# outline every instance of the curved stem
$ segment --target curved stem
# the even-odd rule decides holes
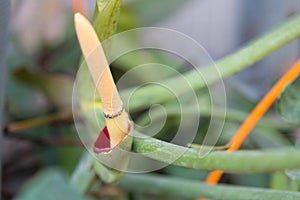
[[[292,148],[285,148],[273,150],[256,151],[252,150],[247,151],[243,150],[235,152],[213,151],[203,158],[200,157],[199,150],[193,149],[185,149],[185,147],[180,146],[152,138],[143,139],[135,137],[133,145],[133,152],[140,153],[155,160],[161,161],[167,163],[173,164],[178,166],[202,170],[220,170],[231,173],[259,173],[277,171],[300,168],[300,149]],[[178,158],[178,155],[182,154],[183,151],[185,153]]]
[[[179,196],[193,198],[201,196],[214,199],[233,200],[279,200],[284,199],[295,200],[300,198],[300,193],[296,192],[280,191],[276,190],[255,188],[245,187],[229,186],[223,185],[209,186],[204,183],[201,183],[197,181],[188,180],[180,178],[158,176],[154,175],[140,175],[126,174],[123,178],[119,184],[123,188],[133,191],[140,191],[148,193],[161,193],[166,195],[175,196]]]

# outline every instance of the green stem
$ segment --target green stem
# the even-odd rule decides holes
[[[198,71],[193,70],[184,74],[186,79],[194,90],[198,90],[204,87],[236,73],[252,65],[273,52],[293,40],[300,36],[300,16],[297,16],[272,32],[254,41],[238,51],[216,62],[216,66],[208,66],[199,71],[202,75],[201,77]],[[135,102],[129,105],[131,111],[141,110],[148,107],[153,104],[165,102],[173,98],[173,93],[167,93],[163,87],[158,87],[155,85],[146,85],[135,92],[133,96]],[[179,77],[175,77],[163,82],[167,85],[177,85]],[[133,89],[127,89],[121,93],[124,99],[129,99],[130,96]],[[186,92],[186,89],[178,87],[176,92],[182,94]]]
[[[224,108],[219,108],[215,106],[213,110],[208,106],[202,106],[201,109],[200,113],[201,117],[209,117],[224,118],[224,113],[227,113],[226,114],[225,118],[233,121],[242,122],[247,118],[248,114],[242,111],[240,111],[233,109],[227,108],[225,111]],[[258,122],[257,126],[266,127],[270,127],[271,125],[274,129],[287,130],[294,129],[296,125],[292,125],[288,124],[278,123],[266,117],[262,117],[260,121]],[[195,111],[195,107],[198,105],[191,105],[187,106],[184,108],[184,112],[176,106],[170,105],[168,105],[165,107],[168,118],[170,116],[180,117],[186,113],[194,113]],[[150,123],[151,121],[160,120],[167,115],[163,115],[160,109],[153,109],[151,112],[151,120],[149,117],[149,113],[145,113],[140,116],[137,122],[137,124],[141,125],[145,125]]]
[[[211,186],[207,185],[198,181],[195,181],[178,178],[171,177],[167,177],[151,175],[140,175],[126,174],[121,181],[119,185],[123,188],[128,190],[135,191],[140,191],[148,193],[161,193],[165,195],[189,197],[189,198],[204,197],[216,199],[231,200],[262,200],[260,199],[269,200],[283,200],[281,199],[290,200],[295,200],[300,198],[300,193],[297,192],[279,191],[268,189],[252,188],[246,187],[228,186],[220,184],[221,185]]]
[[[281,123],[266,117],[262,117],[258,123],[256,127],[257,127],[253,132],[252,139],[257,144],[263,148],[268,148],[274,146],[284,146],[291,145],[290,141],[283,135],[278,131],[286,131],[290,130],[295,129],[297,125],[293,125],[284,123]],[[188,105],[184,107],[184,110],[180,109],[176,106],[175,106],[169,104],[164,107],[166,111],[162,113],[160,109],[155,108],[151,109],[150,113],[147,112],[141,115],[136,122],[139,126],[145,126],[149,124],[155,123],[161,120],[165,120],[165,117],[176,117],[179,119],[186,116],[191,116],[195,111],[195,106]],[[227,119],[236,123],[242,123],[246,119],[248,114],[242,111],[235,110],[230,108],[225,110],[222,108],[214,107],[213,111],[207,106],[201,106],[200,117],[211,117],[223,119],[224,118],[224,114],[226,111],[226,123],[228,123]],[[230,140],[230,134],[226,134],[222,139],[226,142]],[[165,136],[172,132],[166,132]]]
[[[204,157],[200,157],[199,150],[183,147],[152,138],[143,139],[135,137],[133,145],[133,151],[140,153],[155,160],[161,161],[167,163],[173,164],[178,166],[202,170],[222,170],[231,173],[258,173],[280,171],[287,169],[293,169],[300,168],[300,149],[292,148],[284,148],[273,150],[256,151],[252,150],[247,151],[243,150],[229,153],[224,151],[212,151]],[[183,155],[179,157],[176,155],[182,155]]]

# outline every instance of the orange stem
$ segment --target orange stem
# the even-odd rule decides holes
[[[253,110],[248,117],[240,127],[236,133],[229,142],[231,145],[227,151],[227,152],[237,151],[246,138],[257,123],[264,114],[270,107],[282,92],[286,86],[298,77],[300,73],[300,60],[298,60],[279,80],[264,97],[257,105]],[[212,185],[217,184],[221,177],[222,177],[223,171],[212,171],[208,176],[206,180],[206,184]],[[199,198],[196,200],[204,200],[204,198]]]

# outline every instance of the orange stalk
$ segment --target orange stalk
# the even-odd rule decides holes
[[[264,97],[257,105],[253,110],[248,117],[240,127],[236,133],[229,142],[231,145],[227,151],[227,152],[237,151],[251,131],[260,119],[264,114],[270,107],[282,92],[286,86],[298,77],[300,73],[300,60],[298,60],[279,80]],[[206,180],[206,184],[212,185],[217,184],[223,173],[223,171],[214,171],[209,174]],[[204,198],[198,198],[198,200],[204,200]]]
[[[76,33],[78,38],[81,49],[86,60],[86,63],[96,87],[102,101],[104,113],[110,115],[117,115],[114,117],[105,117],[105,119],[110,138],[111,147],[117,146],[124,138],[127,134],[130,127],[129,123],[128,114],[124,110],[122,101],[118,92],[115,84],[103,49],[96,33],[91,23],[80,13],[76,13],[74,16],[74,21]]]

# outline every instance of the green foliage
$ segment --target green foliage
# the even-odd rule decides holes
[[[139,21],[145,26],[150,26],[157,23],[162,19],[166,19],[167,18],[178,11],[186,2],[181,0],[161,0],[159,6],[158,6],[156,1],[142,0],[132,1],[132,6],[138,15],[139,17]]]
[[[36,93],[31,87],[26,85],[22,85],[16,78],[13,74],[15,70],[17,70],[20,66],[24,66],[28,69],[32,69],[32,68],[36,67],[34,63],[33,59],[23,53],[17,48],[13,48],[11,53],[8,57],[7,62],[7,75],[6,79],[5,90],[7,105],[7,109],[10,115],[19,118],[24,118],[33,117],[35,114],[40,113],[41,109],[37,110],[32,104],[34,100]],[[15,96],[22,96],[22,101],[18,98]]]
[[[64,75],[60,74],[38,73],[32,73],[25,69],[26,68],[22,68],[14,72],[14,74],[19,80],[23,82],[31,85],[40,89],[51,103],[57,107],[62,110],[71,110],[71,101],[73,85],[73,81],[71,77],[69,76]]]
[[[66,178],[61,171],[55,168],[51,168],[53,169],[48,169],[41,172],[34,177],[24,188],[21,192],[16,198],[16,200],[51,200],[55,199],[60,200],[66,200],[70,199],[75,200],[83,200],[87,199],[82,196],[67,183]]]
[[[80,146],[59,146],[57,149],[58,153],[58,157],[59,163],[63,170],[69,175],[71,175],[72,174],[84,151],[84,149]],[[60,132],[61,130],[62,134],[60,134],[66,138],[75,139],[79,140],[79,138],[77,134],[76,135],[76,130],[74,126],[72,125],[68,125],[70,126],[64,125],[66,126],[61,127]]]

